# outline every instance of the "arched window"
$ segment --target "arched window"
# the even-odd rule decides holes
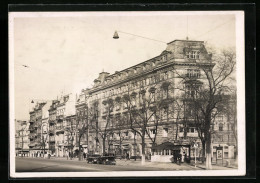
[[[219,131],[223,131],[223,124],[221,122],[219,125]]]

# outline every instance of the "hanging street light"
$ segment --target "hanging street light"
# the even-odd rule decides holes
[[[113,36],[114,39],[118,39],[119,37],[117,32],[116,30]]]

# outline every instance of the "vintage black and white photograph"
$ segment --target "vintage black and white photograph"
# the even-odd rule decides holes
[[[97,12],[9,12],[9,102],[10,108],[9,121],[10,131],[10,177],[80,177],[167,176],[226,176],[245,175],[246,160],[245,151],[245,87],[244,58],[244,13],[240,11],[123,11],[116,12],[101,11]]]

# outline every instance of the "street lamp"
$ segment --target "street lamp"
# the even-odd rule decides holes
[[[117,32],[116,30],[113,36],[114,39],[118,39],[119,37]]]

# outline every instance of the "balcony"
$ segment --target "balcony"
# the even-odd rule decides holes
[[[64,140],[60,140],[62,141],[57,141],[57,145],[59,146],[63,146],[64,144]]]
[[[38,128],[38,123],[34,123],[33,127],[36,128]]]
[[[55,129],[52,127],[53,128],[49,128],[49,134],[54,134],[55,133]]]
[[[51,124],[55,124],[56,122],[56,120],[49,120],[50,125]]]
[[[55,118],[57,118],[58,121],[59,119],[62,120],[64,119],[64,115],[59,115]]]
[[[56,133],[63,133],[64,131],[64,126],[56,126]]]
[[[34,126],[30,125],[29,127],[29,131],[33,131],[35,129]]]
[[[54,136],[50,136],[49,139],[50,142],[55,142],[55,137]]]
[[[33,142],[29,144],[29,147],[34,147],[35,145],[35,143]]]
[[[30,133],[29,135],[29,139],[33,139],[36,135],[36,133]]]
[[[32,124],[35,122],[34,120],[30,120],[29,123]]]

